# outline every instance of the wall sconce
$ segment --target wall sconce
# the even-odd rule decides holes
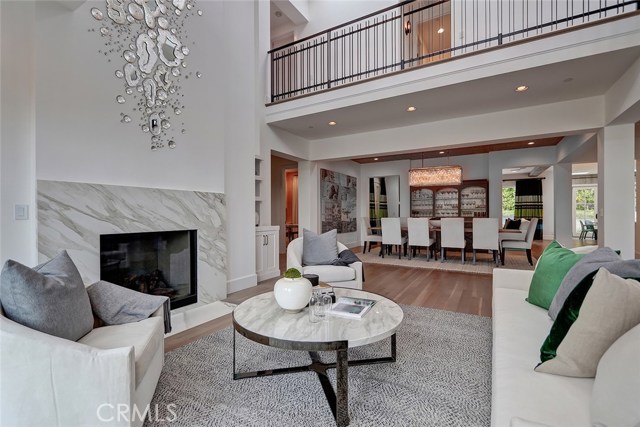
[[[409,35],[410,34],[412,30],[412,26],[410,20],[407,20],[407,21],[404,26],[404,29],[405,35]]]

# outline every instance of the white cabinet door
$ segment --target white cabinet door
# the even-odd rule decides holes
[[[261,226],[256,228],[256,272],[258,281],[262,281],[271,278],[276,277],[280,275],[279,264],[279,226]]]

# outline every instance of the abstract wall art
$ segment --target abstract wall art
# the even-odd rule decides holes
[[[88,30],[97,33],[104,39],[104,48],[98,51],[114,69],[114,77],[122,81],[122,92],[114,95],[114,101],[122,106],[120,121],[125,124],[138,123],[141,131],[149,135],[152,151],[165,147],[175,148],[180,135],[185,134],[184,123],[179,119],[185,108],[181,85],[182,79],[201,78],[203,73],[190,71],[187,60],[190,53],[189,42],[185,24],[190,18],[202,16],[204,11],[197,9],[195,0],[105,0],[104,8],[93,7],[90,12],[97,26]]]
[[[356,232],[357,228],[356,216],[357,212],[357,178],[344,174],[324,169],[320,169],[321,228],[323,233],[335,228],[340,233]]]

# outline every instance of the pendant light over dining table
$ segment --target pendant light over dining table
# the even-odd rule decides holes
[[[409,171],[409,186],[424,186],[447,185],[458,185],[462,183],[462,167],[458,165],[450,166],[424,167],[424,157],[422,157],[422,167],[418,168],[411,168]]]

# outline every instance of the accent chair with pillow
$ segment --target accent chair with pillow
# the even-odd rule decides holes
[[[92,305],[96,303],[87,291],[77,270],[67,253],[64,251],[53,259],[32,269],[14,261],[7,261],[2,271],[0,282],[0,369],[2,380],[0,391],[0,425],[49,426],[141,426],[144,421],[134,414],[134,406],[141,415],[151,402],[164,362],[164,298],[155,310],[145,315],[146,319],[128,323],[93,328],[94,320]],[[136,305],[135,295],[151,296],[128,290],[124,290]],[[99,288],[117,287],[112,284],[102,286],[95,283],[97,294],[106,295]],[[127,300],[116,302],[129,315]],[[117,416],[118,406],[127,410],[123,416]]]
[[[363,276],[362,269],[362,262],[358,261],[351,263],[346,266],[332,264],[337,260],[340,253],[348,249],[345,245],[337,241],[337,234],[336,229],[320,235],[303,229],[303,236],[291,241],[287,248],[287,269],[296,268],[303,274],[315,274],[319,276],[319,280],[333,286],[357,289],[362,289]]]

